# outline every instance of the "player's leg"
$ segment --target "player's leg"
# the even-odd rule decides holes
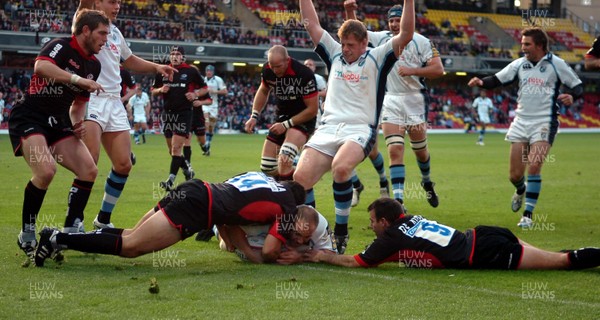
[[[430,205],[435,208],[439,205],[439,199],[434,189],[435,183],[430,180],[430,154],[428,150],[427,139],[427,123],[424,122],[417,125],[410,126],[408,132],[411,142],[410,141],[411,147],[416,157],[418,166],[420,170],[422,178],[421,185],[427,193],[427,200]]]
[[[192,153],[191,144],[191,134],[186,137],[186,138],[184,143],[182,152],[184,160],[181,166],[182,171],[186,180],[189,180],[195,177],[195,173],[191,165],[191,157]]]
[[[279,173],[277,155],[279,151],[280,147],[275,143],[269,139],[265,139],[261,155],[261,159],[260,168],[262,172],[268,175],[273,177],[278,178],[278,171]]]
[[[120,233],[124,236],[131,234],[132,232],[138,228],[147,220],[153,215],[157,213],[158,212],[153,209],[155,208],[152,208],[141,218],[133,228],[129,229],[120,229],[121,231],[117,233]]]
[[[111,172],[108,175],[104,189],[104,194],[100,210],[94,222],[95,228],[113,227],[110,221],[112,212],[123,190],[132,167],[131,154],[131,143],[128,131],[117,131],[113,132],[104,132],[101,138],[103,146],[112,164]]]
[[[84,234],[61,233],[56,230],[46,228],[41,233],[40,244],[36,251],[35,261],[37,266],[43,266],[45,259],[49,257],[55,252],[62,249],[70,249],[84,252],[117,255],[124,257],[136,257],[154,251],[161,250],[174,244],[182,239],[182,237],[178,230],[171,226],[167,218],[164,214],[153,214],[137,229],[131,233],[125,236],[102,230]]]
[[[353,140],[349,139],[341,146],[332,161],[333,190],[335,211],[336,216],[335,221],[334,233],[337,245],[337,249],[340,254],[344,253],[348,243],[348,225],[351,206],[352,195],[353,191],[351,179],[353,170],[359,163],[363,161],[366,155],[364,147]]]
[[[541,176],[541,169],[551,147],[550,143],[543,141],[539,141],[529,145],[529,152],[527,157],[528,163],[528,172],[525,196],[525,209],[523,216],[531,219],[541,190],[542,179]]]
[[[305,146],[298,161],[298,164],[293,176],[295,181],[301,184],[306,189],[306,199],[305,203],[314,207],[316,206],[313,187],[318,182],[325,172],[330,170],[333,157],[309,147]]]
[[[353,169],[351,180],[353,188],[353,191],[351,203],[351,207],[354,207],[358,205],[360,200],[360,195],[364,189],[364,186],[359,178],[355,169],[354,171]]]
[[[86,133],[83,137],[82,140],[88,149],[93,159],[96,164],[98,163],[101,144],[101,138],[103,130],[101,126],[98,122],[91,120],[85,120],[84,123],[86,129]]]
[[[69,192],[66,217],[64,225],[63,232],[74,233],[83,231],[84,210],[87,204],[98,170],[86,146],[78,139],[74,137],[70,137],[57,142],[54,146],[54,156],[60,159],[59,164],[76,174]]]
[[[390,197],[389,188],[389,183],[386,175],[384,159],[381,152],[378,149],[378,140],[379,135],[377,134],[375,143],[373,148],[368,157],[379,176],[380,197],[388,198]]]
[[[293,128],[291,128],[286,132],[285,139],[278,152],[278,174],[280,180],[292,180],[294,172],[294,162],[307,140],[307,135],[303,131]]]
[[[140,137],[139,139],[140,131],[139,133],[140,126],[139,122],[134,122],[133,126],[134,134],[134,140],[135,144],[140,144]]]
[[[186,140],[189,135],[183,135],[175,131],[171,139],[171,160],[170,165],[169,176],[166,181],[161,182],[161,187],[162,187],[169,191],[173,188],[175,179],[180,168],[180,167],[185,166],[187,170],[187,165],[185,165],[185,160],[182,153],[184,144]]]
[[[18,244],[20,249],[24,251],[28,258],[33,259],[37,242],[36,237],[36,220],[45,197],[46,192],[56,172],[56,163],[47,145],[47,141],[43,134],[33,134],[21,140],[21,144],[20,148],[24,159],[30,167],[33,176],[25,187],[22,211],[22,221],[21,230],[18,237]]]
[[[405,174],[404,155],[404,138],[406,130],[404,126],[392,123],[384,122],[382,126],[390,160],[390,179],[392,186],[392,192],[394,199],[403,204],[404,202],[404,187],[406,172]]]
[[[522,142],[512,142],[510,150],[510,160],[509,179],[516,189],[516,190],[512,197],[511,208],[513,212],[517,212],[521,207],[525,196],[526,188],[525,178],[524,174],[527,166],[529,149],[528,143]],[[527,219],[522,219],[527,227],[531,225],[531,221],[528,217]],[[522,224],[519,221],[519,226]]]

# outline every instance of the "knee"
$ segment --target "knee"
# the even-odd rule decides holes
[[[86,181],[95,181],[96,178],[98,173],[98,169],[96,165],[90,165],[92,166],[87,166],[82,170],[76,174],[79,179]]]
[[[120,161],[116,161],[113,163],[113,167],[114,171],[120,174],[124,175],[128,175],[131,170],[132,166],[131,160],[132,159],[128,158]]]
[[[42,169],[37,171],[35,175],[34,174],[34,178],[39,186],[43,188],[47,188],[52,181],[54,176],[57,172],[57,168],[54,164],[54,166],[46,166]]]
[[[332,173],[334,181],[340,182],[349,180],[352,175],[353,170],[354,168],[346,163],[338,163],[332,166]]]

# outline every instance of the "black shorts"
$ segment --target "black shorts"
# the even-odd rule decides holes
[[[484,226],[478,226],[474,229],[475,239],[475,248],[473,258],[472,268],[479,269],[508,269],[513,270],[518,268],[522,256],[523,248],[518,239],[510,230],[502,227]]]
[[[316,118],[315,118],[299,125],[295,125],[290,129],[294,128],[302,132],[306,136],[306,140],[308,140],[315,130]],[[279,146],[281,146],[284,142],[286,137],[286,133],[279,135],[275,134],[269,131],[267,139],[272,142]],[[294,116],[288,115],[279,115],[276,122],[282,122],[288,120]]]
[[[188,137],[191,129],[192,115],[192,110],[178,110],[172,111],[166,110],[161,114],[161,118],[163,125],[163,132],[166,138],[172,138],[173,134],[181,136]]]
[[[168,192],[166,196],[158,202],[155,211],[161,210],[165,214],[171,225],[179,231],[183,240],[193,235],[201,230],[208,229],[213,225],[209,220],[209,190],[203,181],[197,179],[193,179],[178,185],[173,191]]]
[[[197,136],[202,136],[206,134],[206,130],[204,114],[201,107],[197,108],[195,107],[193,110],[192,122],[191,127],[191,132],[192,132]]]
[[[23,140],[32,135],[44,135],[48,146],[51,146],[62,140],[73,136],[70,119],[68,115],[59,116],[57,115],[45,115],[41,113],[33,111],[25,106],[17,106],[11,112],[9,120],[9,134],[15,156],[23,156],[21,145]]]

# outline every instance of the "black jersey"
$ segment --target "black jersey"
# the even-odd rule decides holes
[[[271,223],[285,215],[296,213],[296,202],[293,193],[283,185],[261,172],[248,172],[234,177],[222,183],[214,183],[210,184],[210,194],[209,196],[210,208],[209,222],[211,218],[213,224],[247,225],[252,223],[265,224]]]
[[[68,114],[72,102],[76,99],[88,101],[91,93],[73,84],[68,84],[58,83],[53,79],[39,77],[37,74],[33,74],[29,87],[22,102],[22,106],[33,109],[37,112],[47,115],[63,116]],[[93,55],[86,55],[74,36],[69,38],[57,38],[47,43],[42,49],[36,59],[49,61],[67,72],[78,75],[83,78],[95,80],[98,78],[101,68],[100,62]]]
[[[277,99],[277,107],[276,114],[279,116],[283,115],[291,117],[306,109],[303,99],[310,98],[318,95],[314,73],[307,67],[291,57],[288,68],[283,76],[279,78],[275,74],[268,63],[264,64],[261,74],[262,82],[264,86],[268,87]]]
[[[198,89],[207,88],[207,85],[197,69],[185,63],[183,63],[177,66],[173,66],[179,71],[173,74],[173,80],[171,81],[166,77],[159,74],[156,75],[154,83],[151,87],[159,88],[165,85],[170,87],[168,92],[163,94],[165,110],[170,111],[192,110],[193,106],[192,101],[189,101],[185,96],[186,93],[194,91]]]
[[[592,46],[586,54],[586,57],[589,58],[600,58],[600,36],[596,38],[593,43]]]
[[[383,236],[378,238],[363,252],[354,257],[359,264],[364,267],[375,266],[384,262],[398,261],[402,262],[408,267],[433,268],[467,268],[471,263],[473,248],[473,233],[471,229],[465,233],[458,231],[451,227],[440,224],[435,221],[428,220],[422,216],[403,215],[389,227],[385,231]]]
[[[120,83],[121,88],[120,95],[121,97],[125,96],[128,90],[126,89],[134,89],[136,85],[136,83],[135,79],[130,73],[130,72],[122,67],[120,67],[121,85]]]

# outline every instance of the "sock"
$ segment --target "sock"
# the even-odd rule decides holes
[[[351,181],[354,189],[359,189],[363,186],[356,172],[354,171],[353,170],[353,174],[351,178]]]
[[[189,163],[191,163],[191,157],[192,153],[191,146],[184,146],[183,149],[183,156],[185,160]]]
[[[394,199],[398,200],[403,203],[403,196],[405,177],[405,165],[401,164],[402,165],[390,165],[390,177],[392,185],[392,190]]]
[[[517,194],[521,195],[526,190],[525,181],[525,177],[523,176],[517,182],[513,182],[511,183],[515,186]]]
[[[542,182],[541,175],[529,175],[527,179],[527,183],[525,197],[525,212],[532,213],[536,205],[541,189],[541,184]]]
[[[205,147],[206,145],[207,151],[209,149],[212,141],[213,135],[213,133],[206,133],[206,142]]]
[[[568,250],[568,256],[570,264],[570,269],[579,269],[592,268],[600,266],[600,248],[582,248],[577,250]]]
[[[379,175],[380,181],[380,187],[383,188],[383,187],[387,187],[388,183],[384,166],[384,159],[381,153],[382,152],[379,152],[376,158],[371,160],[373,166]]]
[[[64,227],[73,227],[76,219],[78,218],[80,221],[84,221],[84,210],[87,204],[94,182],[92,181],[83,181],[75,178],[70,189],[68,199],[68,205]]]
[[[60,247],[79,251],[83,252],[115,255],[119,255],[121,253],[122,245],[122,236],[110,233],[106,233],[101,230],[97,230],[99,231],[82,234],[76,233],[69,234],[63,233],[58,233],[56,236],[56,244]]]
[[[334,229],[334,235],[339,236],[348,235],[348,227],[347,229],[348,224],[346,223],[343,224],[339,223],[336,222]]]
[[[116,172],[112,169],[107,178],[105,186],[105,191],[100,211],[98,215],[98,221],[102,223],[106,224],[110,223],[110,216],[123,190],[128,177],[128,175],[123,175]]]
[[[139,131],[134,131],[134,141],[139,142]]]
[[[172,175],[176,176],[179,170],[179,168],[185,166],[187,169],[187,165],[185,165],[185,161],[183,157],[184,156],[172,156],[172,158],[170,166],[170,172],[169,170],[170,175]]]
[[[33,185],[32,181],[29,181],[25,188],[22,212],[22,231],[25,233],[35,233],[36,225],[36,220],[45,196],[47,190],[40,189]]]
[[[305,204],[308,205],[313,206],[311,207],[316,208],[316,203],[314,195],[314,190],[315,189],[311,188],[307,190],[306,191],[306,195]]]
[[[117,235],[121,235],[123,233],[124,229],[118,228],[103,228],[102,231],[102,233],[113,234]]]
[[[347,224],[349,219],[353,189],[352,186],[352,182],[350,180],[340,183],[333,181],[333,187],[334,199],[335,213],[336,217],[335,218],[336,224]]]
[[[430,182],[430,155],[425,162],[420,162],[422,161],[417,160],[418,166],[421,172],[422,178],[422,182]]]

